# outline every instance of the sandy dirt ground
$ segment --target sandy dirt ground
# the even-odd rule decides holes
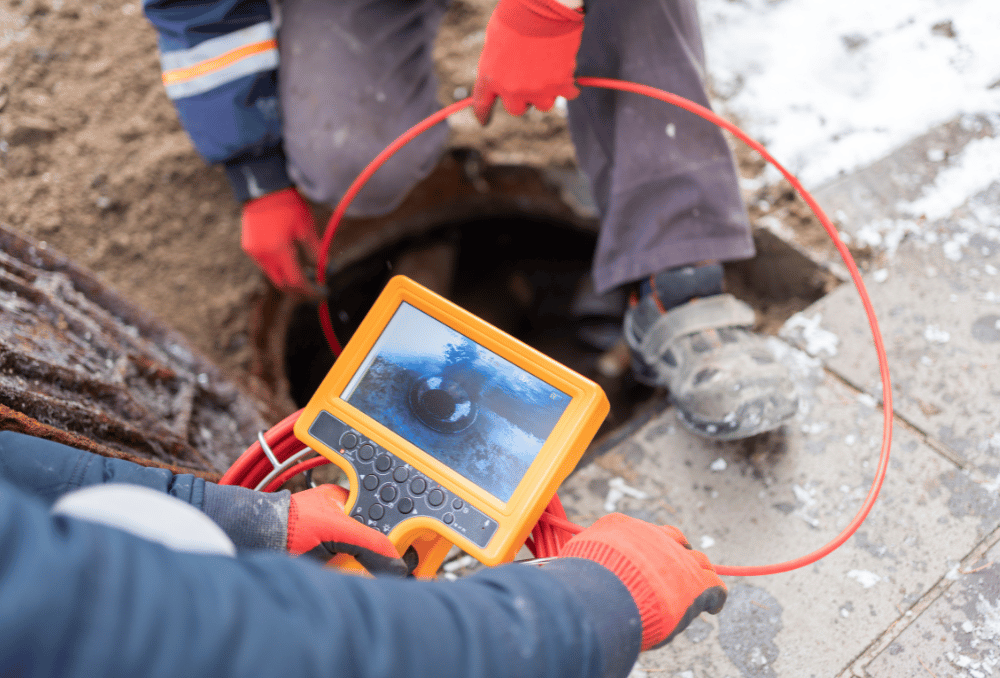
[[[112,287],[187,335],[196,347],[226,371],[244,375],[251,363],[248,310],[266,291],[266,281],[239,247],[239,211],[220,168],[207,166],[192,148],[161,85],[155,33],[136,2],[77,0],[2,0],[0,7],[0,221],[55,248],[96,273]],[[453,117],[454,145],[478,146],[495,162],[571,165],[574,160],[561,115],[533,113],[522,121],[501,114],[485,132],[466,111]],[[441,70],[441,99],[444,104],[468,96],[491,0],[454,1],[435,47]]]

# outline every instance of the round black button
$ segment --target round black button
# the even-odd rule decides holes
[[[428,494],[428,498],[427,500],[430,505],[436,507],[441,505],[445,500],[445,495],[443,491],[439,489],[434,489]]]
[[[393,477],[396,482],[401,483],[405,482],[409,476],[409,469],[404,466],[400,466],[395,469],[393,473]]]
[[[363,524],[366,522],[364,517],[360,514],[354,514],[352,517],[357,521]]]
[[[391,502],[395,499],[397,495],[397,491],[395,486],[390,484],[386,484],[380,489],[379,495],[382,501],[387,502]]]
[[[455,498],[452,503],[453,509],[458,510],[462,509],[464,505],[463,499],[459,498]]]
[[[420,477],[416,477],[410,484],[410,490],[412,494],[416,495],[420,495],[426,490],[427,486],[426,480]]]
[[[348,431],[343,434],[340,440],[341,446],[346,449],[353,449],[357,445],[359,440],[357,435],[355,433]]]
[[[369,474],[364,477],[362,484],[366,490],[373,491],[378,487],[379,483],[379,479],[377,475],[373,474]]]
[[[406,514],[412,511],[414,507],[414,503],[412,499],[408,497],[402,497],[396,506],[399,512],[403,514]]]
[[[375,461],[375,466],[378,471],[383,472],[387,471],[391,468],[392,464],[392,459],[387,455],[380,455]]]
[[[384,515],[385,511],[384,507],[380,504],[373,504],[369,509],[368,514],[371,519],[376,520],[380,520]]]
[[[453,514],[449,513],[445,513],[442,517],[443,522],[446,524],[450,524],[454,521],[454,517]]]
[[[364,461],[368,461],[372,459],[375,454],[375,450],[374,446],[369,443],[364,443],[359,449],[357,454],[359,459]]]

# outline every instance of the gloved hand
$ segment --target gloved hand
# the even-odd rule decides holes
[[[559,557],[579,557],[595,561],[610,570],[620,578],[633,596],[640,613],[643,628],[642,651],[668,643],[704,610],[716,615],[721,610],[726,599],[727,589],[704,554],[693,550],[681,532],[672,526],[657,526],[615,512],[601,518],[588,528],[571,538],[559,551]]]
[[[499,0],[486,28],[485,41],[478,65],[478,72],[473,91],[473,111],[482,125],[487,124],[498,95],[509,113],[521,116],[530,104],[543,111],[549,110],[559,95],[571,100],[580,93],[574,83],[574,72],[584,24],[582,10],[572,9],[555,0]]]
[[[318,256],[320,243],[309,207],[295,188],[286,188],[251,200],[244,205],[242,216],[242,231],[241,244],[244,251],[255,260],[260,268],[277,287],[284,289],[292,289],[309,294],[314,293],[304,276],[297,256],[296,243],[303,244],[314,262]]]
[[[327,560],[336,553],[344,553],[352,556],[371,573],[381,572],[403,576],[407,575],[407,567],[390,541],[384,534],[353,519],[345,513],[345,504],[350,491],[339,486],[327,484],[292,494],[288,520],[287,550],[293,555],[307,554]]]

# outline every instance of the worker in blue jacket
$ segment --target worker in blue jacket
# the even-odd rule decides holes
[[[601,89],[577,90],[573,75],[611,77],[659,87],[707,106],[704,57],[695,0],[640,2],[594,0],[499,0],[488,23],[473,90],[473,113],[486,125],[498,97],[509,112],[519,116],[530,106],[549,111],[558,96],[568,99],[568,122],[579,165],[589,179],[602,224],[593,264],[594,293],[630,290],[636,302],[625,312],[624,334],[633,352],[633,371],[641,382],[667,388],[683,424],[696,434],[721,441],[742,438],[776,428],[794,416],[798,401],[791,378],[753,328],[754,311],[724,291],[722,263],[753,257],[753,241],[730,150],[721,130],[698,116],[644,96]],[[320,244],[306,200],[335,205],[367,164],[403,132],[439,109],[432,45],[449,0],[144,0],[145,13],[158,31],[164,84],[195,147],[208,162],[222,164],[238,201],[242,202],[242,245],[277,286],[300,290],[308,287],[295,253],[299,245],[315,252]],[[435,167],[448,141],[447,123],[441,123],[411,141],[373,175],[350,205],[349,215],[375,216],[390,212]]]
[[[490,568],[458,581],[428,581],[385,575],[366,578],[322,568],[317,562],[284,554],[333,541],[339,551],[372,556],[373,569],[388,572],[398,557],[385,536],[348,518],[325,485],[291,495],[287,491],[267,494],[99,456],[18,433],[0,431],[0,676],[202,677],[251,676],[426,677],[626,677],[640,651],[668,642],[702,611],[719,612],[727,592],[704,555],[693,551],[676,528],[654,526],[619,514],[608,515],[569,541],[556,559]],[[199,509],[226,533],[236,547],[233,555],[195,553],[165,546],[159,540],[109,526],[104,519],[73,517],[59,506],[101,484],[122,484],[113,487],[155,490],[157,499]]]

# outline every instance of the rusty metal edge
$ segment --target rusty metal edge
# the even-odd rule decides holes
[[[0,247],[26,261],[34,259],[36,267],[66,274],[82,294],[97,305],[106,309],[124,322],[138,328],[143,335],[156,343],[172,343],[182,347],[191,360],[185,360],[176,354],[172,357],[182,362],[186,362],[192,371],[209,375],[213,380],[233,385],[232,380],[176,330],[166,325],[149,312],[138,307],[99,278],[97,274],[75,263],[57,251],[25,234],[15,231],[5,224],[0,223]],[[240,394],[249,402],[253,402],[256,412],[239,412],[244,424],[256,424],[251,419],[262,420],[268,406],[244,392]]]
[[[175,474],[191,474],[211,482],[218,482],[221,477],[219,473],[203,471],[130,455],[100,444],[88,438],[44,424],[22,413],[0,404],[0,430],[12,431],[48,440],[106,457],[126,460],[144,466],[165,469]]]

